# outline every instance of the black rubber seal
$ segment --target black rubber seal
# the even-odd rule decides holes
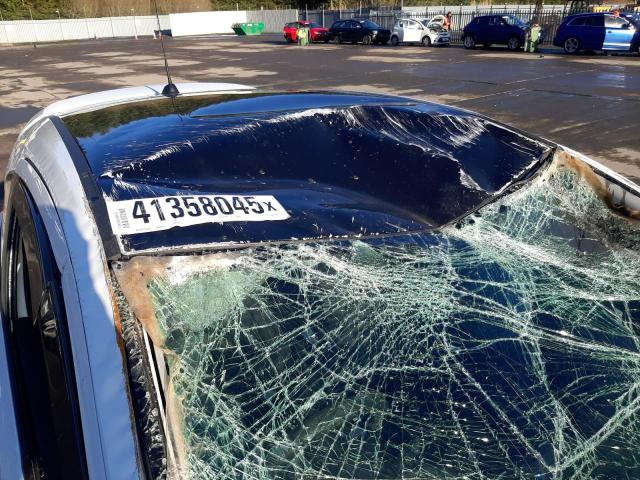
[[[104,198],[84,153],[77,142],[75,138],[70,132],[64,122],[58,116],[52,116],[48,118],[53,124],[60,135],[79,175],[84,192],[94,216],[96,223],[103,245],[105,255],[108,260],[117,260],[121,258],[121,252],[116,238],[113,233],[109,219],[108,212]]]

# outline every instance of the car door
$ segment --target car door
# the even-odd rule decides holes
[[[605,36],[603,46],[603,50],[612,50],[625,51],[629,50],[631,42],[635,33],[635,30],[631,24],[624,18],[608,14],[604,16],[605,28]]]
[[[489,24],[489,20],[494,17],[477,17],[469,26],[468,33],[474,37],[477,43],[485,44],[489,44],[489,36],[490,38],[489,31],[492,28]]]
[[[362,39],[365,33],[365,30],[361,23],[354,21],[349,21],[349,41],[356,42],[362,41]]]
[[[352,33],[351,28],[350,21],[342,21],[339,25],[338,33],[340,37],[343,41],[350,41]]]
[[[343,22],[342,21],[338,21],[338,22],[333,23],[329,30],[332,39],[337,39],[340,35]]]
[[[74,478],[87,479],[87,470],[75,379],[59,272],[50,245],[42,219],[27,189],[21,181],[14,177],[10,181],[5,226],[3,234],[2,269],[2,330],[10,333],[6,342],[7,360],[11,367],[11,379],[15,397],[16,415],[20,438],[20,448],[25,477],[55,479]]]
[[[506,19],[502,17],[494,17],[495,19],[494,27],[492,33],[494,39],[496,39],[491,43],[502,44],[506,44],[509,38],[513,35],[511,27],[508,23]]]
[[[414,20],[408,20],[406,24],[405,31],[405,37],[404,42],[420,42],[421,40],[422,29],[418,22]]]
[[[585,23],[583,27],[579,27],[582,33],[581,36],[582,48],[596,50],[602,49],[604,42],[605,33],[604,24],[604,15],[600,14],[588,16],[585,20]]]

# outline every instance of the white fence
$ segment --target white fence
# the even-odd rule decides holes
[[[172,36],[198,35],[222,33],[233,33],[231,25],[235,23],[242,23],[246,22],[246,11],[224,11],[220,12],[201,12],[169,14]]]
[[[4,21],[0,23],[0,43],[32,43],[101,38],[145,36],[152,36],[154,30],[158,29],[156,16],[129,16],[127,17],[108,17],[85,19],[80,19]],[[169,29],[169,16],[164,15],[160,17],[161,29]]]
[[[0,21],[0,44],[13,43],[33,43],[88,39],[145,36],[152,36],[157,27],[157,20],[155,16],[127,16],[125,17],[110,17],[79,19]],[[265,22],[265,32],[280,32],[285,23],[298,19],[298,10],[258,10],[256,11],[226,11],[185,13],[165,15],[160,16],[161,29],[171,29],[174,36],[233,33],[231,26],[233,23],[256,22]]]

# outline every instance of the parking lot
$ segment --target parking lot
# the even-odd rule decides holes
[[[637,113],[640,103],[640,59],[635,55],[608,56],[591,54],[568,56],[555,49],[543,49],[543,55],[511,52],[498,48],[468,51],[458,46],[438,48],[321,44],[304,47],[286,45],[280,35],[265,35],[258,37],[219,36],[166,39],[167,52],[175,81],[210,81],[233,82],[279,90],[328,89],[381,92],[430,100],[473,110],[568,146],[587,154],[636,181],[640,180],[640,120]],[[56,100],[75,95],[125,86],[164,82],[160,43],[149,38],[36,45],[4,47],[0,59],[0,169],[4,168],[20,128],[38,109]]]

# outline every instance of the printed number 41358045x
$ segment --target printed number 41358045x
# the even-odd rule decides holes
[[[115,202],[106,202],[112,227],[115,234],[130,234],[161,230],[181,226],[186,226],[204,223],[216,223],[279,220],[286,220],[290,216],[282,205],[272,195],[257,195],[253,196],[239,195],[196,195],[192,196],[171,196],[119,201]]]

